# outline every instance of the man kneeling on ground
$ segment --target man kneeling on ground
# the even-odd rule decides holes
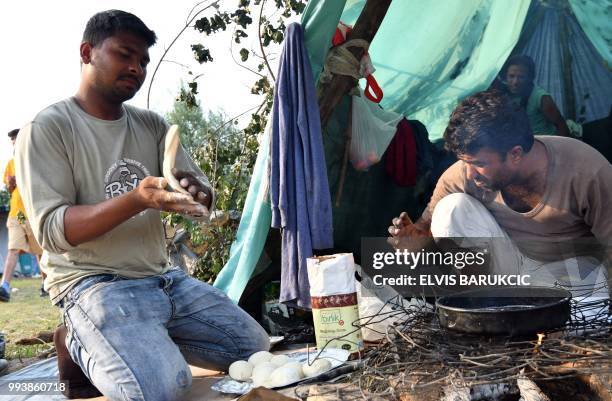
[[[493,271],[497,273],[530,275],[532,285],[552,286],[556,283],[569,288],[575,296],[608,298],[607,271],[612,253],[612,165],[593,148],[575,139],[553,136],[533,136],[525,111],[499,92],[489,91],[476,94],[462,101],[452,114],[444,136],[446,148],[460,159],[444,172],[437,184],[429,204],[417,222],[413,223],[405,212],[393,220],[389,230],[391,243],[397,247],[406,247],[410,240],[419,237],[478,239],[491,248]]]
[[[177,212],[188,215],[203,215],[213,204],[213,194],[208,180],[181,148],[177,155],[175,176],[192,196],[164,190],[168,183],[161,177],[165,134],[170,126],[158,115],[123,103],[135,95],[144,81],[149,60],[148,49],[156,42],[156,36],[138,17],[122,11],[112,10],[95,14],[87,24],[80,47],[81,79],[76,95],[46,108],[21,130],[17,145],[17,179],[35,235],[46,252],[42,262],[47,273],[47,285],[52,301],[62,309],[64,323],[67,327],[66,345],[71,356],[97,388],[110,400],[172,401],[180,399],[190,387],[192,377],[187,363],[210,369],[226,369],[232,362],[269,348],[268,336],[259,324],[234,304],[220,291],[189,276],[168,264],[160,211]]]

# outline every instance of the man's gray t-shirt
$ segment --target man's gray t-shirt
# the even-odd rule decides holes
[[[124,222],[105,234],[91,241],[75,246],[69,245],[64,234],[64,215],[67,208],[74,205],[93,205],[133,190],[145,176],[162,176],[162,169],[165,135],[169,127],[162,117],[150,111],[124,104],[122,117],[112,121],[98,119],[86,113],[72,97],[46,108],[20,131],[16,151],[17,180],[35,236],[45,251],[42,262],[43,269],[47,274],[46,284],[53,302],[57,302],[74,284],[85,276],[104,273],[118,274],[130,278],[138,278],[162,273],[170,269],[166,254],[164,233],[159,211],[148,209]],[[191,172],[205,184],[209,186],[207,179],[181,147],[177,154],[176,169]]]

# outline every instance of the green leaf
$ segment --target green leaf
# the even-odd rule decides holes
[[[196,45],[191,45],[191,48],[194,53],[195,57],[196,60],[201,64],[207,62],[212,62],[213,60],[209,50],[202,45],[200,44],[194,44]]]
[[[247,61],[249,56],[249,52],[246,48],[242,48],[240,51],[241,60],[242,62],[246,62]]]
[[[279,44],[283,42],[284,36],[283,32],[279,31],[278,31],[274,33],[272,37],[274,41],[274,42]]]
[[[209,20],[207,17],[203,17],[195,22],[194,27],[197,30],[201,33],[203,32],[207,34],[208,35],[212,32],[212,28]]]
[[[271,91],[271,87],[267,78],[267,77],[264,76],[257,81],[256,82],[252,88],[251,91],[252,94],[263,94],[268,92]]]
[[[297,0],[289,0],[290,6],[293,11],[297,14],[299,14],[303,13],[304,9],[305,9],[306,3],[305,1]]]
[[[249,11],[245,9],[238,9],[231,15],[232,17],[234,22],[243,28],[245,28],[253,22]]]
[[[188,86],[192,94],[198,94],[197,87],[198,89],[198,85],[197,82],[193,81],[195,82],[190,82],[189,81]]]
[[[231,21],[230,17],[227,13],[223,12],[218,12],[220,13],[215,14],[212,19],[211,22],[211,28],[213,32],[216,32],[220,30],[226,31],[227,25]]]
[[[240,43],[241,39],[249,36],[248,35],[248,34],[242,30],[238,29],[237,29],[234,34],[234,39],[235,43]]]

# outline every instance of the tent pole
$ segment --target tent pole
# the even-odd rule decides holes
[[[334,75],[330,82],[321,85],[318,91],[320,93],[318,101],[319,105],[322,129],[325,128],[330,117],[336,107],[344,95],[348,93],[358,82],[350,76]],[[391,0],[367,0],[367,1],[354,27],[347,40],[358,39],[363,39],[371,43],[389,7]],[[363,48],[349,48],[349,51],[355,56],[357,60],[360,60],[364,53]]]
[[[336,195],[335,204],[336,207],[339,207],[342,195],[345,180],[346,176],[349,157],[352,139],[352,98],[349,105],[348,119],[347,126],[345,133],[345,148],[343,158],[342,166],[340,174],[338,187]]]

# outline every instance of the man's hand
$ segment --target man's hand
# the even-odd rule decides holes
[[[426,224],[414,224],[406,212],[402,212],[399,217],[392,219],[392,226],[389,226],[388,231],[391,236],[386,241],[396,249],[418,249],[429,246],[433,242],[431,234]]]
[[[93,205],[75,205],[67,208],[64,217],[64,232],[67,242],[73,246],[95,239],[111,230],[137,214],[149,208],[197,217],[207,216],[208,210],[204,205],[195,201],[191,195],[177,192],[171,192],[164,190],[168,185],[166,178],[149,176],[144,178],[134,190],[118,196]]]
[[[192,196],[195,201],[205,206],[210,210],[212,199],[212,194],[209,188],[201,184],[201,182],[194,177],[191,173],[183,171],[179,171],[175,169],[172,171],[174,175],[177,179],[182,187],[186,189]]]
[[[197,216],[203,216],[208,212],[206,207],[201,203],[195,202],[191,196],[177,192],[170,192],[165,190],[168,184],[166,179],[162,177],[154,177],[150,176],[144,178],[133,192],[142,209],[150,208],[164,211],[175,212],[186,215]]]
[[[410,235],[414,229],[414,224],[406,212],[402,212],[399,217],[394,218],[392,221],[392,226],[389,226],[388,231],[393,237],[401,237]]]
[[[8,183],[7,188],[10,194],[11,193],[15,190],[16,186],[16,177],[14,176],[9,176],[8,175],[7,180]]]

